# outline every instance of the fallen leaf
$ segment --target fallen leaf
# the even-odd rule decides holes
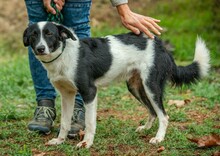
[[[47,153],[37,150],[38,149],[32,149],[33,156],[43,156]]]
[[[183,100],[170,100],[168,101],[168,105],[174,105],[178,108],[182,107],[187,104],[191,102],[191,100],[187,99]]]
[[[43,153],[45,152],[39,154],[35,154],[32,156],[43,156],[47,153]]]
[[[213,128],[220,129],[220,125],[214,125]]]
[[[160,153],[164,151],[165,149],[165,147],[164,146],[160,146],[157,150],[157,153]]]
[[[198,146],[199,147],[208,147],[219,146],[220,144],[220,136],[216,134],[211,134],[211,135],[200,137],[202,138],[194,138],[188,137],[186,138],[192,142],[196,143]]]
[[[214,156],[220,156],[220,151],[216,151],[218,152],[215,152],[211,155]]]

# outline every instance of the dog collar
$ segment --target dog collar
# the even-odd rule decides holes
[[[60,57],[64,50],[66,45],[66,41],[64,40],[63,42],[62,51],[58,56],[53,59],[49,61],[42,61],[40,62],[46,63],[50,63],[54,61]]]

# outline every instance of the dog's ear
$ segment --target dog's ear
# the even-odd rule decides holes
[[[29,40],[29,36],[28,29],[30,28],[26,28],[23,34],[23,43],[25,47],[29,46],[30,45]]]
[[[74,33],[70,31],[72,30],[70,30],[66,27],[62,25],[54,24],[57,26],[59,33],[60,36],[62,40],[64,40],[70,38],[73,40],[77,40],[76,39],[73,34]]]

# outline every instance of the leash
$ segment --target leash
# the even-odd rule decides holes
[[[49,12],[48,14],[47,21],[54,22],[59,23],[57,24],[61,24],[63,21],[63,16],[61,12],[57,9],[56,5],[53,0],[51,2],[51,6],[55,9],[56,13],[57,14],[53,14]],[[64,39],[63,44],[62,51],[58,56],[53,59],[49,61],[42,61],[40,62],[46,63],[50,63],[54,61],[60,57],[64,50],[66,45],[66,41]]]
[[[61,12],[57,9],[56,5],[53,0],[51,2],[51,6],[55,9],[56,13],[57,14],[53,14],[49,12],[48,14],[47,21],[54,22],[61,24],[63,21],[63,16]]]

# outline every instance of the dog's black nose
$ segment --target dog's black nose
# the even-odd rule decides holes
[[[42,45],[38,47],[37,48],[37,52],[40,53],[44,53],[45,49],[45,47],[46,46]]]

